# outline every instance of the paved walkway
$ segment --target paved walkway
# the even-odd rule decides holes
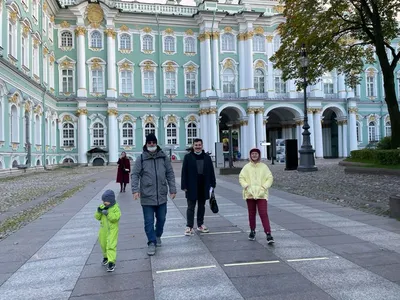
[[[146,245],[141,208],[138,202],[134,202],[130,193],[118,194],[118,200],[123,213],[121,221],[118,247],[117,268],[114,273],[107,273],[101,264],[102,256],[97,240],[98,222],[92,217],[105,189],[112,188],[117,192],[120,188],[111,180],[103,180],[90,185],[39,219],[26,226],[0,243],[0,300],[63,299],[87,300],[91,299],[180,300],[192,299],[233,300],[237,299],[256,300],[266,299],[281,300],[325,300],[329,299],[400,300],[400,222],[307,198],[273,190],[268,204],[276,244],[268,247],[263,232],[258,233],[256,242],[248,241],[247,212],[238,183],[232,177],[219,177],[216,190],[221,213],[214,215],[206,208],[206,223],[211,229],[211,233],[189,237],[183,235],[185,224],[185,196],[180,192],[175,200],[169,202],[167,219],[162,247],[158,249],[156,256],[149,258],[146,254]]]

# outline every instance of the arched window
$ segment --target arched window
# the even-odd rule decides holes
[[[66,147],[74,147],[74,125],[71,123],[64,123],[63,128],[62,136],[63,142],[63,146]]]
[[[102,36],[100,32],[96,30],[91,33],[91,48],[102,48]]]
[[[49,134],[49,122],[47,118],[45,120],[45,132],[44,141],[44,145],[50,145]]]
[[[164,40],[164,51],[167,52],[175,52],[175,38],[171,36],[166,36]]]
[[[122,126],[122,139],[123,145],[134,145],[133,136],[133,126],[131,123],[125,122]]]
[[[177,143],[177,129],[176,124],[172,123],[168,123],[167,126],[167,144],[170,145],[176,145]]]
[[[221,50],[224,51],[235,51],[235,47],[234,40],[235,42],[234,35],[230,33],[226,33],[222,35],[222,45]]]
[[[193,122],[190,122],[187,126],[187,145],[192,145],[194,141],[198,136],[197,124]]]
[[[361,127],[359,122],[358,121],[356,123],[357,141],[359,144],[362,140],[361,137],[362,136],[361,133]]]
[[[154,71],[144,71],[143,74],[143,94],[155,94],[154,84],[155,80],[155,78],[154,80],[155,75]]]
[[[150,35],[144,35],[142,39],[142,50],[145,51],[153,51],[153,37]]]
[[[175,95],[176,93],[176,72],[165,72],[165,94],[168,95]]]
[[[72,33],[69,31],[65,31],[61,33],[61,47],[72,47],[73,45],[73,40]]]
[[[128,70],[124,70],[120,71],[120,82],[121,86],[120,89],[121,93],[126,94],[132,94],[133,92],[133,87],[132,80],[133,76],[132,71]]]
[[[385,136],[387,137],[391,137],[391,122],[389,121],[388,120],[385,124]]]
[[[254,87],[256,91],[257,94],[261,94],[265,93],[265,75],[263,70],[261,69],[256,69],[254,72]]]
[[[105,145],[104,136],[104,125],[98,122],[93,125],[93,145],[96,146],[103,146]]]
[[[376,126],[375,122],[369,122],[368,127],[368,140],[369,142],[374,141],[378,140],[377,139],[376,134]]]
[[[35,144],[37,145],[41,145],[41,127],[39,115],[36,115],[35,118]]]
[[[131,50],[131,37],[130,35],[125,33],[120,36],[120,49],[123,50]]]
[[[188,37],[186,38],[185,39],[184,52],[187,53],[194,53],[196,52],[195,45],[195,39],[192,37]]]
[[[195,95],[196,93],[196,73],[192,72],[187,72],[189,73],[185,73],[185,78],[186,86],[185,84],[186,91],[186,95]]]
[[[373,68],[369,68],[366,73],[366,86],[367,92],[366,90],[367,97],[372,97],[372,98],[377,96],[377,76],[376,72]]]
[[[323,82],[324,94],[329,95],[334,94],[334,84],[332,74],[329,72],[325,74],[323,78]]]
[[[151,133],[155,134],[155,125],[152,123],[148,123],[145,125],[144,134],[145,132],[145,137],[147,137],[147,135]]]
[[[253,51],[256,52],[265,52],[265,39],[263,35],[255,35],[253,38]]]
[[[225,69],[223,73],[223,93],[226,94],[231,94],[235,93],[235,75],[233,70],[231,69]]]
[[[11,142],[19,142],[18,133],[19,135],[19,128],[18,115],[18,111],[16,106],[14,104],[11,108],[11,121],[10,126],[11,124],[10,132]]]
[[[56,145],[56,125],[55,121],[52,121],[51,128],[51,146],[55,147]]]

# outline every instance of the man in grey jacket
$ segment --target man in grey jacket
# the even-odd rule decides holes
[[[143,211],[144,219],[144,227],[148,240],[148,249],[147,254],[151,256],[155,254],[156,250],[156,246],[161,246],[161,238],[166,218],[167,208],[167,195],[169,186],[170,198],[174,199],[176,195],[175,175],[171,163],[169,159],[157,144],[157,139],[155,135],[151,133],[146,136],[146,144],[144,145],[142,154],[138,157],[132,170],[131,181],[132,191],[134,200],[140,199]],[[156,218],[156,227],[154,230],[154,218]]]

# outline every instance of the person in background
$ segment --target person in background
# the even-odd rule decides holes
[[[102,264],[107,267],[107,272],[113,272],[115,269],[117,246],[118,241],[119,225],[119,221],[121,216],[121,212],[119,206],[116,202],[115,198],[115,194],[113,190],[107,190],[103,193],[102,198],[103,203],[98,207],[95,214],[95,218],[100,221],[100,226],[98,239],[102,250],[103,255],[103,259]]]
[[[126,152],[122,152],[120,157],[117,163],[118,167],[117,172],[117,177],[116,182],[121,184],[120,185],[120,192],[125,192],[126,186],[129,182],[130,173],[131,169],[130,162],[129,158],[126,156]]]
[[[132,191],[134,200],[140,199],[144,217],[144,227],[148,241],[148,248],[147,253],[150,257],[156,253],[156,246],[160,247],[163,230],[166,219],[167,209],[167,201],[168,187],[170,194],[170,198],[174,199],[176,195],[175,175],[170,160],[157,144],[157,139],[155,135],[151,133],[146,136],[146,144],[144,145],[142,154],[137,158],[132,171]],[[155,217],[157,223],[154,225]]]
[[[183,161],[181,176],[181,189],[185,191],[188,206],[187,209],[187,223],[185,231],[185,235],[189,236],[193,234],[194,220],[194,213],[197,202],[197,231],[208,234],[209,230],[204,224],[205,206],[206,200],[210,198],[210,188],[215,189],[216,185],[216,180],[212,161],[209,155],[204,152],[203,147],[203,141],[199,138],[194,139],[193,147],[190,153],[186,154]]]
[[[271,234],[271,230],[269,218],[268,216],[267,205],[269,190],[273,182],[273,176],[267,165],[261,162],[261,154],[259,149],[254,148],[250,150],[250,162],[244,166],[239,175],[239,182],[243,189],[243,197],[247,203],[250,229],[249,240],[255,240],[256,219],[257,209],[265,232],[268,244],[274,243],[274,240]]]

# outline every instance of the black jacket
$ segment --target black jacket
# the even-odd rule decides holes
[[[181,176],[181,190],[187,190],[186,195],[187,200],[197,200],[198,190],[198,182],[196,155],[192,150],[191,152],[185,155],[183,162]],[[203,171],[204,179],[204,191],[205,199],[209,199],[209,193],[210,187],[215,188],[216,186],[216,179],[213,164],[210,156],[203,151],[204,157],[204,167]]]

